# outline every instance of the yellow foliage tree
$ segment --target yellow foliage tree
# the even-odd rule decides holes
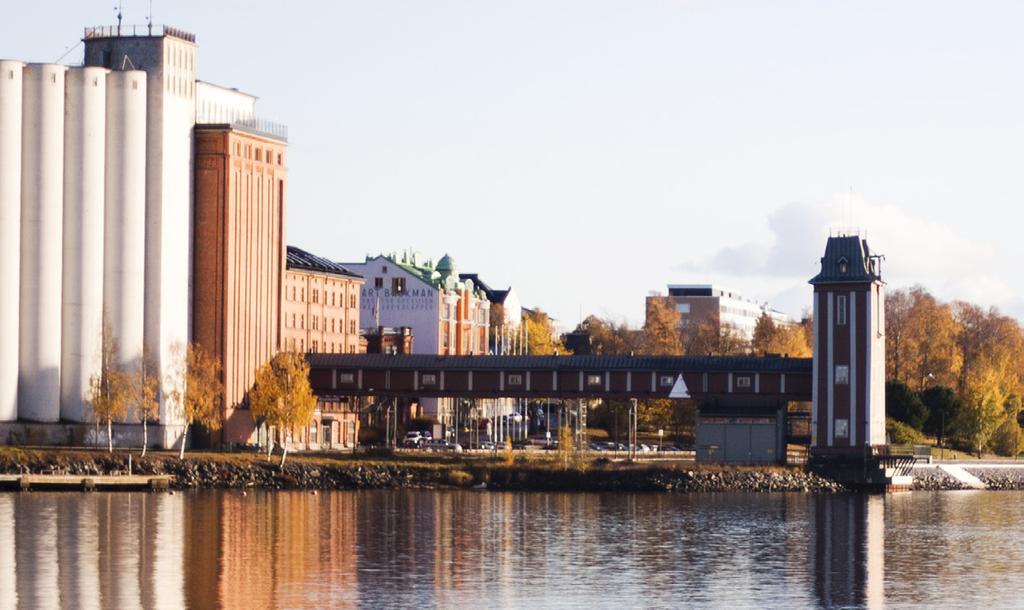
[[[549,316],[538,308],[524,313],[522,322],[525,326],[524,330],[526,335],[527,351],[529,355],[544,355],[565,354],[567,350],[564,347]]]
[[[812,350],[807,341],[803,326],[796,324],[777,324],[767,313],[763,313],[756,322],[751,343],[751,349],[754,354],[765,354],[769,353],[787,355],[791,357],[810,357]]]
[[[680,331],[680,314],[672,300],[657,293],[653,293],[646,299],[646,313],[643,331],[642,353],[650,355],[675,355],[682,354],[683,348]]]
[[[211,431],[219,430],[222,425],[222,406],[224,389],[221,377],[221,366],[219,360],[197,344],[191,343],[186,347],[179,344],[172,347],[172,356],[176,365],[173,370],[169,385],[172,389],[170,395],[173,402],[181,404],[185,426],[180,443],[179,459],[183,459],[190,427],[197,424]]]
[[[107,429],[108,451],[112,453],[113,446],[112,431],[112,421],[122,420],[127,416],[131,395],[131,385],[129,377],[118,364],[118,346],[105,312],[101,332],[101,370],[90,378],[88,398],[96,425],[96,438],[99,442],[99,423],[105,423]]]
[[[249,393],[250,406],[254,417],[265,421],[268,426],[277,428],[282,450],[281,467],[284,465],[288,450],[287,440],[291,431],[307,427],[312,419],[317,405],[317,400],[309,384],[309,364],[303,355],[291,352],[279,352],[267,363],[257,371],[256,383]],[[273,445],[268,442],[268,460],[272,452]]]
[[[145,456],[148,446],[148,421],[159,418],[159,397],[160,381],[157,366],[149,351],[145,350],[137,368],[127,373],[127,381],[133,415],[139,420],[143,428],[143,443],[141,456]]]

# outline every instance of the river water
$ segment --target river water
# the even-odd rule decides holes
[[[266,492],[208,491],[189,493],[0,493],[0,608],[265,607],[669,607],[694,606],[739,607],[880,606],[1004,607],[1024,604],[1024,492],[918,492],[886,496],[774,494],[616,494],[504,493],[411,490],[340,492]]]

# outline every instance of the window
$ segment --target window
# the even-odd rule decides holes
[[[507,378],[508,385],[519,386],[523,385],[523,378],[522,374],[509,374]]]
[[[303,301],[305,301],[305,292],[303,287],[300,291],[300,299]]]
[[[318,426],[317,422],[313,421],[310,425],[309,432],[309,443],[316,443]]]
[[[300,339],[299,346],[299,351],[305,351],[305,348],[304,339]]]
[[[588,374],[586,377],[586,384],[589,386],[600,386],[603,382],[603,376],[598,374]]]
[[[291,328],[296,328],[296,314],[294,313],[292,314],[291,323]]]
[[[849,365],[836,365],[835,372],[835,385],[844,385],[849,384]]]
[[[837,297],[837,325],[843,326],[847,324],[847,298],[844,294]]]
[[[690,314],[690,303],[682,303],[677,305],[677,311],[681,314]]]
[[[356,297],[354,293],[350,296],[350,308],[355,308],[356,306]]]
[[[356,332],[356,324],[354,320],[350,320],[349,327],[349,333],[351,334],[355,334]]]
[[[387,274],[388,272],[388,268],[387,266],[383,266],[382,268],[382,272],[383,274]]]
[[[305,329],[304,315],[301,315],[300,318],[300,327],[301,329]]]
[[[834,423],[835,424],[834,428],[835,436],[838,438],[849,438],[849,420],[844,418],[840,419],[836,419]]]
[[[312,343],[312,349],[311,351],[315,353],[318,351],[318,342],[314,340]]]
[[[751,388],[751,378],[748,376],[740,376],[736,378],[736,388]]]
[[[312,293],[313,301],[313,303],[318,303],[319,291],[314,289]]]
[[[374,280],[374,287],[378,289],[383,288],[383,278],[381,277],[375,277]]]
[[[432,373],[426,373],[421,376],[421,383],[424,385],[431,385],[436,384],[436,375]]]
[[[660,378],[660,386],[667,387],[674,385],[674,378],[670,375],[661,375]]]
[[[406,290],[406,285],[405,278],[398,277],[394,277],[392,280],[392,293],[397,294],[404,294]]]
[[[349,384],[354,383],[354,373],[339,373],[338,378],[338,383],[345,384]]]

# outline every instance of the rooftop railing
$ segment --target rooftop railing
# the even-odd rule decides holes
[[[195,44],[196,38],[194,34],[172,26],[153,24],[143,25],[120,25],[87,27],[84,31],[84,40],[103,38],[134,37],[170,36]]]
[[[288,129],[286,125],[265,119],[254,117],[245,117],[228,120],[221,120],[211,119],[198,115],[195,123],[202,125],[227,125],[233,128],[283,141],[288,141]]]

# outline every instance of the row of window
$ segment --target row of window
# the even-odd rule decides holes
[[[244,156],[241,142],[235,142],[235,156],[254,160],[260,162],[265,162],[269,164],[274,164],[275,160],[275,153],[271,148],[264,149],[260,147],[255,147],[251,144],[246,144],[244,150]],[[283,153],[278,152],[276,155],[276,165],[283,165]]]
[[[391,293],[400,295],[405,293],[407,288],[406,278],[400,277],[393,277],[391,284]],[[384,288],[384,277],[374,277],[374,286],[376,289],[380,289]],[[386,274],[386,267],[385,272]]]
[[[311,316],[311,330],[322,330],[325,332],[338,333],[344,332],[344,321],[336,318],[322,318],[319,316]],[[305,315],[292,313],[289,326],[289,318],[285,316],[286,328],[306,330],[306,324]],[[356,320],[349,320],[348,331],[349,334],[356,334]],[[321,329],[321,319],[323,323],[323,328]],[[328,322],[330,328],[328,331]]]
[[[344,293],[324,290],[324,294],[325,305],[335,307],[345,307]],[[305,288],[299,288],[292,286],[289,300],[301,302],[305,302]],[[320,295],[320,290],[314,288],[311,292],[311,302],[319,305]],[[354,308],[357,306],[356,295],[353,291],[349,296],[348,308]],[[287,288],[286,290],[286,298],[288,298]]]
[[[345,347],[344,343],[326,342],[323,343],[324,352],[320,352],[320,343],[316,340],[312,340],[309,345],[310,352],[317,353],[346,353]],[[285,341],[285,347],[291,351],[301,353],[306,352],[306,344],[304,339],[299,339],[294,338]],[[347,352],[353,354],[357,352],[355,345],[349,345]]]

